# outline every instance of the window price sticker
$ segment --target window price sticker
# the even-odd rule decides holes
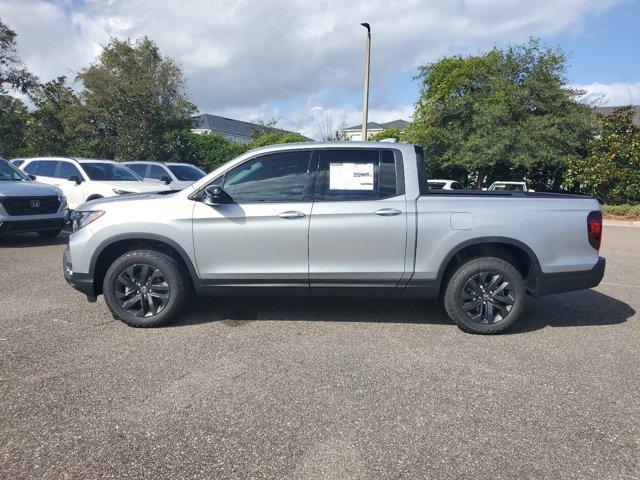
[[[374,163],[357,163],[331,162],[329,170],[330,184],[329,186],[330,190],[349,190],[372,191],[374,187]]]

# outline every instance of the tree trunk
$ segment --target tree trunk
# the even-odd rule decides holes
[[[484,168],[480,168],[477,173],[477,176],[475,185],[476,189],[481,190],[484,179],[486,175],[486,169]]]

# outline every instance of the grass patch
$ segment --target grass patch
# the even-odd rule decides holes
[[[640,219],[640,205],[634,205],[624,204],[622,205],[606,205],[602,206],[602,211],[605,216],[614,217],[623,217],[633,219]]]

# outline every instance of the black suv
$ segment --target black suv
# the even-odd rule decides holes
[[[68,210],[66,200],[61,190],[56,187],[36,182],[24,173],[3,159],[0,159],[0,235],[15,233],[36,232],[42,237],[49,238],[58,235],[68,220]]]

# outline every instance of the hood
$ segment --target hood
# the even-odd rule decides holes
[[[0,181],[0,197],[18,197],[41,196],[57,196],[62,194],[62,191],[58,188],[54,186],[32,181]]]
[[[120,190],[137,193],[148,192],[167,191],[172,189],[168,186],[160,183],[156,183],[141,181],[101,181],[101,183],[106,184]]]
[[[162,194],[158,193],[156,188],[156,192],[150,192],[130,194],[121,195],[96,199],[83,203],[74,209],[79,210],[92,209],[99,206],[119,202],[129,202],[157,198],[164,198],[173,193],[178,193],[176,192],[167,192],[165,188]]]

